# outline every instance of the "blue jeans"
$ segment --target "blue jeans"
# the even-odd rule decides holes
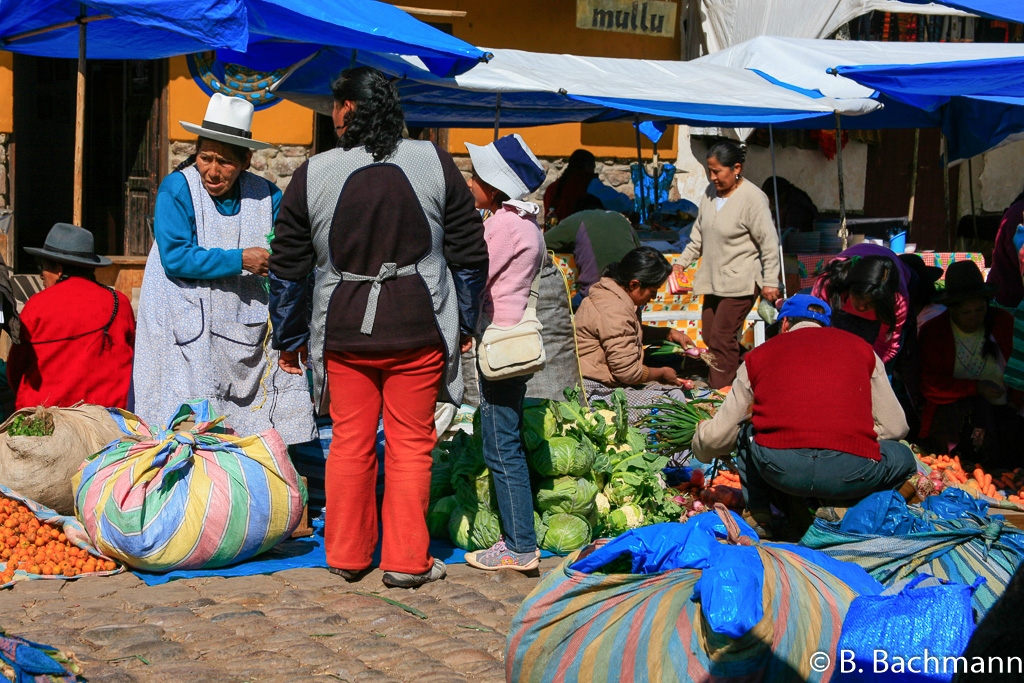
[[[534,524],[533,499],[527,462],[521,439],[521,432],[527,376],[494,381],[488,380],[480,376],[480,394],[481,430],[484,460],[492,475],[506,545],[510,550],[520,553],[532,552],[538,548]]]

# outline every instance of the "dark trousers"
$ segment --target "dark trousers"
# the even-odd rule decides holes
[[[897,489],[916,471],[915,457],[909,447],[897,441],[880,441],[881,460],[877,461],[844,452],[825,449],[776,449],[763,447],[756,443],[752,426],[748,424],[742,428],[738,442],[737,462],[745,504],[749,511],[763,511],[769,509],[771,489],[795,496],[856,501],[874,492]]]
[[[928,444],[934,453],[949,453],[951,446],[956,446],[960,455],[992,467],[1001,467],[1009,469],[1024,465],[1020,447],[1024,440],[1024,422],[1011,405],[993,405],[980,396],[972,396],[952,403],[937,406],[932,416],[928,439]],[[980,443],[975,443],[975,434]]]
[[[731,385],[735,378],[736,372],[740,364],[740,348],[738,337],[744,320],[753,307],[757,295],[752,295],[741,297],[722,297],[711,295],[704,295],[702,312],[702,338],[709,350],[714,356],[717,369],[711,368],[709,382],[712,389],[719,389]]]

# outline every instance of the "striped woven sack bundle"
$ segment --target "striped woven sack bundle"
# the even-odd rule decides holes
[[[127,436],[86,460],[73,480],[77,514],[98,550],[134,568],[149,571],[214,568],[242,561],[267,550],[290,536],[300,522],[308,494],[289,458],[286,445],[274,429],[255,436],[237,437],[218,425],[224,420],[214,414],[206,400],[183,405],[165,430],[154,430],[133,414],[112,408],[110,413]],[[194,415],[195,427],[175,430]]]
[[[973,517],[947,520],[931,519],[935,531],[888,536],[854,534],[841,531],[838,525],[817,519],[799,543],[837,559],[858,564],[887,588],[903,579],[925,574],[971,586],[979,575],[987,580],[973,594],[972,605],[983,616],[1005,591],[1007,585],[1024,558],[1024,531],[995,518]],[[908,506],[911,513],[917,515],[924,514],[919,506]]]
[[[835,655],[845,614],[857,593],[834,575],[790,551],[778,547],[756,546],[764,567],[763,619],[738,640],[712,632],[702,614],[700,603],[690,599],[702,571],[682,569],[652,574],[587,574],[570,568],[583,553],[608,541],[602,541],[575,552],[541,581],[516,613],[507,642],[506,679],[511,682],[602,681],[671,681],[816,682],[829,680],[833,671],[815,672],[811,667],[811,656],[819,651]]]

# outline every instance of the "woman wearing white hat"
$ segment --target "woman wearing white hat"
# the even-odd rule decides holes
[[[212,95],[202,125],[180,122],[185,129],[198,135],[195,155],[162,181],[157,197],[154,231],[155,241],[148,260],[141,291],[133,382],[133,411],[151,423],[164,424],[183,402],[205,398],[239,435],[257,434],[274,427],[287,444],[305,443],[316,436],[306,378],[285,373],[278,368],[278,353],[270,348],[267,276],[270,238],[282,193],[276,186],[248,171],[253,151],[271,146],[252,139],[253,105],[244,99],[217,94]]]
[[[539,188],[545,177],[545,170],[520,135],[507,135],[483,147],[466,143],[475,170],[469,184],[478,209],[494,212],[484,223],[484,235],[488,249],[488,276],[484,294],[484,313],[491,324],[503,327],[515,326],[524,318],[531,295],[531,286],[541,267],[545,251],[543,236],[537,222],[540,206],[522,199]],[[521,441],[521,427],[528,376],[488,379],[480,375],[480,412],[484,461],[492,473],[503,536],[489,548],[466,554],[466,561],[472,566],[486,570],[511,569],[526,572],[537,568],[540,558],[534,524],[533,498],[526,458]]]

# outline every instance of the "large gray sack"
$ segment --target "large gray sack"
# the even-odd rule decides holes
[[[26,408],[16,412],[0,426],[0,484],[64,515],[74,515],[74,492],[70,481],[84,460],[124,435],[106,409],[100,406],[85,404],[69,408],[41,407]],[[10,436],[7,431],[14,419],[21,414],[44,420],[53,419],[54,430],[51,436]]]
[[[542,371],[534,374],[528,382],[526,395],[530,398],[564,401],[564,390],[582,385],[576,351],[570,303],[563,275],[547,253],[542,267],[537,308],[537,316],[543,327],[542,333],[546,356],[546,366]]]

